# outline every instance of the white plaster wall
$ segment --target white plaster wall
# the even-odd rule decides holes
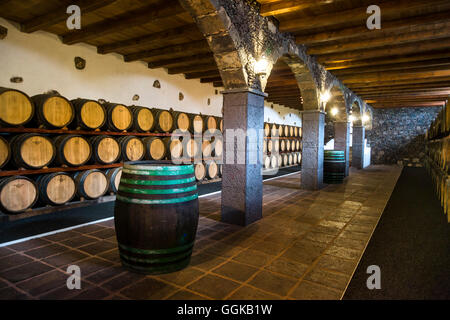
[[[265,105],[264,120],[265,122],[281,124],[293,125],[301,127],[301,116],[299,111],[295,109],[285,107],[277,104],[272,104],[272,103],[265,101]]]
[[[215,88],[210,84],[202,84],[198,79],[186,80],[183,75],[168,75],[165,69],[149,69],[145,62],[124,62],[122,56],[115,54],[99,55],[96,51],[96,47],[84,44],[64,45],[56,35],[40,31],[30,34],[20,32],[17,25],[0,17],[0,24],[8,28],[8,34],[6,38],[0,41],[0,86],[21,90],[30,96],[43,93],[49,90],[55,90],[69,99],[81,98],[98,99],[129,105],[139,105],[154,108],[169,109],[221,116],[223,99],[220,93],[224,88]],[[301,126],[301,117],[298,111],[275,104],[266,102],[264,116],[266,122]],[[77,70],[74,65],[74,59],[77,55],[86,60],[86,68],[82,70]],[[11,83],[10,79],[16,76],[25,79],[22,83]],[[159,80],[161,84],[161,89],[153,88],[153,80]],[[179,102],[179,92],[183,93],[185,99]],[[136,93],[141,98],[137,101],[131,100]],[[210,105],[206,104],[210,98]]]

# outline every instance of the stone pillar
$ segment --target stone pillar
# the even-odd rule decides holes
[[[350,122],[345,121],[338,121],[334,123],[334,138],[335,136],[334,149],[346,152],[345,153],[345,161],[346,165],[345,170],[345,175],[348,176],[349,172],[349,154],[350,148],[349,150],[350,144]]]
[[[353,130],[352,139],[353,137],[352,146],[352,166],[358,169],[362,169],[364,165],[364,151],[365,131],[365,127],[361,126],[353,126]]]
[[[222,221],[228,223],[244,226],[262,218],[262,203],[263,193],[261,164],[262,156],[264,112],[264,99],[267,95],[254,89],[236,89],[223,91],[224,129],[224,161],[222,181]]]
[[[324,136],[325,113],[317,110],[308,110],[302,112],[302,131],[303,135],[302,140],[303,147],[302,152],[301,186],[302,189],[311,190],[317,190],[323,187],[323,176]]]

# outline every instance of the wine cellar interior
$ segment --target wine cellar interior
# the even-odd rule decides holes
[[[238,0],[103,0],[79,1],[0,0],[0,300],[282,300],[450,299],[450,177],[450,1],[371,1],[331,0],[324,1]],[[81,287],[69,288],[69,266],[81,269]],[[375,281],[369,289],[368,266],[380,266],[383,287]]]

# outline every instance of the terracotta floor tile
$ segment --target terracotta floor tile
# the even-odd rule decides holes
[[[137,300],[141,300],[160,299],[164,298],[178,290],[176,287],[170,285],[160,281],[154,278],[144,278],[144,279],[121,291],[121,294],[129,298]]]
[[[355,260],[348,260],[343,258],[327,255],[322,255],[324,256],[320,257],[316,265],[317,267],[331,270],[347,274],[347,275],[351,275],[354,271],[357,265],[357,261]]]
[[[206,275],[206,276],[198,280],[192,284],[188,286],[189,289],[212,298],[217,299],[223,299],[230,293],[234,290],[239,287],[239,283],[216,276],[212,275]]]
[[[0,289],[0,300],[27,300],[32,299],[25,294],[11,287],[6,287],[8,288]]]
[[[49,291],[65,285],[67,280],[70,275],[64,273],[57,270],[52,271],[44,274],[33,278],[32,279],[23,281],[17,284],[17,286],[27,292],[33,296],[37,296]]]
[[[91,244],[86,245],[79,248],[78,249],[85,252],[89,254],[96,255],[109,250],[116,248],[116,245],[110,242],[102,240],[103,241],[98,241]]]
[[[27,251],[23,253],[27,255],[37,259],[41,259],[61,253],[62,253],[69,250],[69,249],[60,245],[56,244],[51,244],[45,246],[34,249]]]
[[[256,268],[241,264],[231,261],[213,270],[213,272],[219,274],[237,281],[243,282],[245,281],[258,271]]]
[[[8,248],[18,251],[25,251],[29,250],[46,245],[48,245],[50,242],[42,238],[36,238],[38,239],[34,239],[22,242],[12,245],[8,246]]]
[[[103,269],[109,268],[113,264],[109,262],[95,257],[91,258],[85,259],[76,263],[76,265],[80,267],[81,272],[82,276],[83,277],[87,276],[95,272],[97,272]]]
[[[182,270],[175,272],[167,274],[164,274],[156,276],[156,277],[180,286],[184,286],[190,282],[201,277],[205,273],[191,267],[189,267]]]
[[[6,270],[15,267],[20,266],[20,265],[34,261],[33,259],[25,256],[21,254],[12,254],[14,255],[9,255],[0,259],[0,271]]]
[[[104,282],[106,282],[119,275],[125,272],[126,272],[121,266],[117,265],[109,267],[108,267],[92,274],[85,279],[98,285]]]
[[[15,253],[15,251],[13,251],[13,250],[6,247],[0,247],[0,259],[9,255],[11,255]]]
[[[85,254],[74,250],[70,250],[44,259],[42,261],[56,267],[61,267],[66,266],[71,264],[75,264],[81,260],[86,258],[88,256]]]
[[[281,298],[277,296],[269,293],[267,293],[259,290],[248,286],[243,286],[240,288],[229,297],[228,300],[278,300]]]
[[[32,262],[30,263],[24,264],[18,267],[10,269],[0,272],[0,277],[5,279],[11,282],[18,282],[47,272],[53,269],[52,268],[40,262]]]
[[[62,241],[60,242],[65,245],[73,248],[77,248],[85,245],[93,243],[98,242],[98,239],[89,236],[81,235],[77,234],[79,235],[72,237]]]
[[[296,283],[296,280],[291,279],[263,270],[254,277],[249,283],[250,285],[281,296],[285,296],[289,291]]]
[[[167,299],[170,300],[208,300],[206,298],[191,292],[185,290],[181,290],[176,292]]]
[[[308,282],[302,281],[299,285],[289,296],[293,298],[299,300],[339,300],[341,296],[340,292],[332,289],[329,289],[325,287],[313,284]]]
[[[99,287],[91,287],[70,298],[72,300],[101,300],[110,295],[109,294],[108,292]]]
[[[128,286],[141,280],[146,276],[144,275],[139,274],[128,272],[130,271],[124,271],[126,272],[122,273],[118,276],[102,284],[101,286],[108,290],[113,291],[119,291]]]
[[[196,267],[206,271],[210,270],[220,264],[226,261],[225,259],[216,256],[203,253],[199,253],[191,258],[190,266]]]
[[[350,277],[342,274],[334,273],[316,268],[307,274],[303,279],[320,284],[334,289],[339,290],[343,293],[346,287]]]
[[[79,236],[79,233],[71,230],[68,231],[62,232],[61,232],[47,236],[41,239],[43,239],[58,242],[60,242],[73,237]]]
[[[243,263],[248,264],[255,267],[261,267],[267,264],[270,260],[274,258],[274,256],[258,251],[247,249],[236,256],[232,258],[234,259],[232,260]]]
[[[335,246],[333,246],[328,249],[327,248],[326,254],[335,256],[351,260],[355,260],[359,258],[361,256],[362,252],[358,250],[355,250],[347,248]]]
[[[265,269],[274,272],[286,275],[287,276],[295,278],[299,278],[302,277],[308,268],[308,265],[303,264],[293,261],[280,258],[275,259],[270,265],[266,266]]]

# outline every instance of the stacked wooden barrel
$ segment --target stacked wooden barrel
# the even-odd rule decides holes
[[[263,167],[266,169],[271,169],[275,168],[275,164],[279,167],[292,166],[301,164],[301,160],[302,138],[301,139],[302,132],[301,127],[286,125],[265,122],[264,125],[264,131],[263,154],[268,156],[263,159]]]
[[[449,176],[450,170],[450,106],[447,100],[447,102],[436,118],[431,124],[426,134],[427,139],[426,148],[426,155],[424,164],[432,179],[436,193],[440,201],[449,223],[450,223],[450,207],[449,203],[450,195],[450,180]]]

